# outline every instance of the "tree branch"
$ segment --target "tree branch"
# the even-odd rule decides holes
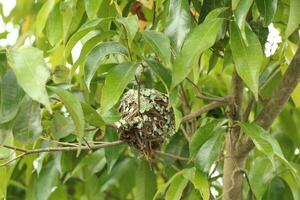
[[[213,102],[211,103],[210,103],[202,107],[197,111],[188,115],[184,116],[181,121],[181,123],[192,120],[193,119],[194,119],[202,114],[214,109],[220,107],[224,106],[228,104],[227,102]]]
[[[281,80],[273,92],[270,98],[265,105],[258,115],[254,122],[258,125],[265,129],[268,129],[284,107],[285,104],[288,100],[291,94],[296,87],[300,80],[300,46],[299,44],[297,51],[288,67]],[[251,151],[254,145],[250,138],[247,137],[243,143],[244,148],[242,153],[246,154]]]
[[[8,145],[2,145],[2,147],[16,151],[22,152],[23,153],[11,159],[4,163],[0,164],[0,167],[6,166],[8,164],[27,155],[38,153],[47,152],[67,151],[72,151],[85,150],[98,149],[118,145],[126,143],[120,140],[118,140],[113,142],[101,144],[97,144],[86,146],[74,147],[76,146],[52,147],[45,148],[31,149],[26,149],[12,146]]]

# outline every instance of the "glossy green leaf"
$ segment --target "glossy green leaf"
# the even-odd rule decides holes
[[[99,18],[101,19],[97,19],[89,21],[80,27],[78,31],[71,36],[66,45],[65,51],[65,55],[67,58],[70,54],[72,49],[78,41],[90,32],[90,31],[94,30],[102,24],[106,22],[108,22],[112,20],[112,18],[107,18],[103,19]]]
[[[248,15],[249,10],[251,7],[253,3],[253,0],[247,0],[245,1],[239,1],[235,10],[234,13],[237,23],[241,30],[245,29],[244,28],[245,23],[247,15]]]
[[[224,139],[225,129],[219,128],[213,137],[209,139],[202,145],[197,153],[195,160],[195,164],[197,168],[198,169],[203,172],[206,173],[208,173],[212,164],[215,162],[219,155],[221,151],[222,147],[223,139]]]
[[[85,4],[85,9],[89,19],[95,19],[97,17],[97,13],[102,3],[102,0],[84,0]]]
[[[44,3],[42,7],[39,11],[36,18],[36,34],[40,37],[46,25],[48,17],[51,12],[55,6],[55,4],[59,1],[57,0],[47,0],[46,3]]]
[[[267,189],[265,186],[269,184],[274,176],[275,176],[275,173],[273,169],[272,164],[269,159],[262,157],[257,157],[253,162],[252,160],[253,164],[251,166],[249,173],[249,180],[254,194],[257,199],[261,199],[263,195]]]
[[[84,69],[84,76],[85,82],[88,88],[89,88],[90,83],[100,64],[103,58],[107,55],[115,53],[126,55],[128,54],[128,51],[126,47],[117,42],[103,42],[94,48],[90,53],[87,58]]]
[[[63,39],[63,21],[60,12],[58,4],[52,11],[47,22],[46,27],[46,33],[48,40],[52,46],[55,46],[59,41]]]
[[[280,146],[276,140],[272,135],[268,134],[264,129],[260,127],[255,124],[251,124],[243,122],[241,124],[241,129],[251,138],[257,149],[265,154],[271,161],[275,168],[274,157],[275,156],[285,165],[289,168],[294,175],[296,173],[296,169],[287,161],[283,154]]]
[[[113,31],[109,31],[105,32],[101,32],[100,34],[93,37],[86,42],[84,44],[81,50],[79,57],[76,61],[72,67],[72,70],[75,71],[79,65],[83,64],[86,59],[87,55],[91,52],[94,47],[100,44],[104,40],[109,38],[113,36],[116,33]]]
[[[84,118],[86,122],[93,126],[97,127],[101,127],[101,128],[105,127],[105,123],[99,113],[93,108],[88,104],[84,102],[81,102],[81,106],[84,114]]]
[[[218,133],[220,128],[221,128],[222,124],[224,124],[224,120],[215,120],[208,122],[208,123],[196,130],[196,131],[193,135],[190,144],[189,143],[190,156],[194,156],[198,151],[203,144],[209,139],[214,136],[214,134]]]
[[[209,200],[210,196],[210,188],[207,176],[194,168],[188,168],[190,169],[185,169],[183,173],[183,176],[191,182],[192,182],[195,188],[199,191],[201,195],[203,200]]]
[[[116,146],[105,148],[105,156],[108,166],[108,173],[110,173],[112,168],[113,168],[116,163],[121,155],[121,154],[124,150],[124,146],[122,145],[118,145],[120,146]],[[105,134],[104,139],[106,142],[110,142],[118,140],[118,134],[116,130],[112,128],[108,127],[106,130]]]
[[[80,103],[78,99],[71,93],[65,90],[60,89],[53,87],[49,87],[51,90],[59,96],[66,107],[71,116],[75,126],[76,130],[75,134],[81,138],[84,134],[84,124],[85,126],[84,119],[84,114]]]
[[[50,110],[50,105],[46,88],[46,83],[50,75],[50,73],[44,60],[42,51],[36,48],[32,47],[22,47],[18,49],[12,49],[8,54],[8,59],[9,63],[13,70],[16,76],[18,83],[23,89],[32,99],[41,103],[45,105]]]
[[[187,185],[188,181],[189,180],[185,179],[183,175],[178,175],[180,176],[176,176],[175,178],[171,183],[166,193],[166,195],[165,199],[168,200],[180,200],[184,189]]]
[[[258,97],[258,82],[260,69],[263,61],[263,55],[262,48],[258,39],[256,35],[252,31],[249,26],[245,26],[245,31],[247,43],[243,38],[240,30],[238,26],[235,22],[231,22],[231,29],[230,42],[232,53],[233,59],[235,63],[235,67],[237,72],[249,88],[254,94],[257,99]]]
[[[167,36],[162,33],[154,31],[144,31],[142,34],[147,43],[149,44],[153,51],[157,53],[158,57],[166,64],[170,64],[171,54],[170,42]]]
[[[136,189],[134,195],[134,199],[152,200],[156,191],[157,185],[156,180],[156,176],[153,170],[151,170],[151,169],[148,162],[144,161],[140,161],[139,165],[136,172],[136,184]]]
[[[261,15],[264,19],[265,24],[266,26],[270,24],[271,23],[274,16],[276,12],[277,6],[277,0],[255,0],[257,7]]]
[[[176,51],[178,52],[183,44],[184,40],[190,29],[192,20],[191,19],[190,11],[188,1],[186,0],[170,0],[169,3],[169,8],[167,18],[166,17],[167,23],[165,29],[165,34],[170,38],[172,46],[175,47]]]
[[[207,49],[211,47],[215,42],[217,35],[219,32],[223,23],[223,19],[217,18],[211,20],[205,21],[194,29],[191,32],[186,39],[182,48],[174,63],[172,74],[172,84],[171,88],[173,88],[177,85],[187,77],[191,70],[193,65],[197,63],[200,55],[202,53]]]
[[[15,76],[12,70],[8,70],[4,76],[2,82],[1,86],[0,101],[0,124],[3,123],[7,122],[10,120],[14,118],[17,113],[19,106],[20,103],[24,95],[23,91],[18,84]]]
[[[56,182],[58,178],[58,172],[54,164],[54,162],[48,162],[46,166],[42,168],[42,170],[38,177],[37,174],[33,175],[32,181],[28,187],[27,193],[26,196],[26,200],[47,200],[53,191],[54,191],[53,188],[56,184]]]
[[[300,23],[300,11],[299,13],[300,7],[300,1],[298,0],[290,0],[290,6],[288,22],[285,33],[285,37],[288,38],[298,27]]]
[[[14,125],[12,129],[12,130],[15,140],[24,144],[33,143],[42,132],[41,120],[40,107],[39,103],[36,102],[31,99],[27,96],[25,96],[21,102],[19,111],[14,120]]]
[[[171,71],[161,64],[155,60],[153,59],[146,59],[145,61],[149,66],[150,68],[160,80],[164,85],[166,90],[167,91],[168,91],[171,85],[172,78],[171,73]]]
[[[137,64],[131,63],[123,63],[116,66],[108,72],[102,91],[101,102],[101,109],[102,113],[105,113],[115,105],[122,94],[128,83],[134,79],[135,72],[138,66]]]

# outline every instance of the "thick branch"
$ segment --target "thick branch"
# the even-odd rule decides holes
[[[298,49],[294,57],[278,85],[275,89],[272,95],[259,114],[255,120],[255,123],[265,129],[268,129],[284,107],[285,104],[288,100],[291,94],[296,87],[300,80],[300,46],[298,46]],[[254,145],[250,138],[245,139],[244,147],[242,153],[246,154],[251,151]]]

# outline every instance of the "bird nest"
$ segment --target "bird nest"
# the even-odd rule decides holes
[[[143,152],[147,155],[151,155],[152,150],[158,149],[161,145],[165,139],[167,135],[174,127],[174,114],[172,109],[169,105],[168,97],[164,94],[156,90],[152,89],[140,89],[139,95],[137,90],[131,89],[124,94],[121,100],[119,111],[121,114],[121,118],[116,124],[118,128],[118,132],[121,140],[125,141],[128,145],[137,149]]]

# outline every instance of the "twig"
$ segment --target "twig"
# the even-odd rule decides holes
[[[189,144],[191,139],[190,137],[186,130],[185,129],[181,123],[180,129],[182,130],[183,134],[188,142]]]
[[[211,101],[229,102],[230,102],[231,98],[231,96],[220,97],[208,94],[207,95],[203,94],[203,93],[200,89],[193,81],[188,78],[187,77],[187,81],[193,85],[196,89],[198,94],[195,96],[198,98]]]
[[[75,143],[62,142],[54,140],[48,139],[50,138],[40,137],[40,139],[50,142],[66,146],[72,146],[79,147],[79,144]],[[26,149],[25,150],[26,152]]]
[[[138,98],[137,96],[138,100],[138,114],[140,114],[140,81],[136,75],[135,78],[137,84]]]
[[[223,102],[212,102],[204,106],[197,111],[188,115],[184,116],[181,121],[181,123],[191,120],[195,118],[196,118],[202,114],[214,109],[217,108],[227,105],[227,103]]]
[[[82,150],[88,150],[97,149],[114,146],[122,144],[126,143],[125,142],[118,140],[117,141],[109,142],[111,143],[97,144],[88,146],[72,147],[73,146],[67,147],[51,147],[45,148],[29,149],[25,149],[8,145],[1,145],[4,147],[8,149],[11,149],[16,151],[23,152],[23,154],[21,154],[14,158],[10,160],[5,163],[1,164],[0,167],[4,166],[18,159],[23,157],[23,156],[37,153],[48,152],[67,151],[78,151],[79,147]]]
[[[186,161],[190,161],[190,159],[185,157],[178,156],[173,154],[168,153],[159,151],[155,151],[156,153],[160,155],[169,157],[173,158],[177,160]]]

